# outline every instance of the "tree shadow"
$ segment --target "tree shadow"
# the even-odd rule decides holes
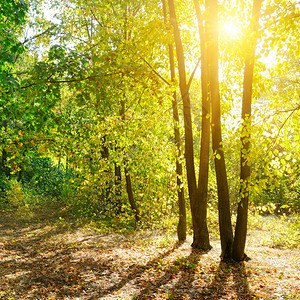
[[[54,296],[87,299],[97,299],[109,297],[113,294],[118,293],[126,286],[136,299],[156,299],[158,295],[164,294],[171,299],[226,299],[232,296],[238,299],[252,299],[247,279],[247,274],[243,263],[200,264],[204,252],[192,250],[188,254],[184,253],[176,257],[172,253],[182,245],[178,243],[172,243],[159,254],[154,251],[146,252],[149,258],[147,263],[138,262],[130,252],[135,249],[140,241],[144,242],[151,237],[142,236],[146,240],[130,236],[118,235],[81,234],[70,236],[70,240],[57,239],[57,235],[75,231],[79,227],[59,227],[40,224],[29,226],[15,226],[13,221],[5,224],[1,220],[0,241],[0,278],[0,295],[17,298],[31,297],[37,299]],[[136,253],[138,258],[145,254],[138,248]],[[208,260],[203,258],[204,263]]]
[[[183,272],[180,279],[174,287],[172,293],[176,298],[177,299],[184,299],[184,298],[186,294],[190,295],[193,299],[192,292],[192,288],[191,290],[192,284],[195,279],[195,273],[201,258],[204,254],[209,252],[211,250],[203,251],[192,249],[190,254],[186,259],[186,264],[184,265]]]
[[[191,285],[194,280],[194,276],[200,259],[202,255],[207,252],[192,249],[188,257],[178,257],[175,262],[166,269],[162,275],[157,277],[154,281],[148,282],[148,286],[144,287],[139,293],[135,295],[135,299],[155,299],[155,293],[159,288],[164,286],[171,282],[172,282],[174,276],[181,274],[180,278],[176,285],[169,290],[171,299],[181,299],[182,293],[188,293]]]
[[[54,227],[40,224],[32,227],[23,228],[14,226],[7,226],[4,228],[2,228],[0,236],[5,241],[2,249],[8,251],[13,251],[18,253],[24,256],[34,256],[44,248],[45,248],[45,243],[53,237],[67,233],[65,232],[71,233],[76,231],[77,227],[57,226]]]
[[[236,266],[233,273],[234,288],[237,294],[237,298],[240,299],[250,299],[254,298],[254,294],[250,291],[247,277],[248,277],[245,266],[244,262],[241,263],[236,263]]]
[[[201,299],[213,299],[220,298],[225,299],[229,297],[233,297],[236,299],[251,299],[253,298],[252,294],[249,289],[249,285],[247,279],[247,275],[244,263],[228,262],[223,262],[221,261],[216,271],[215,270],[214,278],[208,286],[204,287],[202,291],[196,292],[197,296]],[[233,291],[236,295],[231,295]]]
[[[128,275],[127,275],[117,283],[112,286],[102,290],[95,295],[94,295],[88,299],[97,299],[99,298],[115,292],[119,290],[128,283],[132,280],[140,277],[143,273],[152,268],[154,268],[158,265],[161,260],[168,256],[182,244],[183,243],[176,242],[170,249],[157,256],[153,259],[149,261],[144,265],[139,264],[135,264],[131,265],[127,271]],[[140,298],[136,298],[134,299],[138,299]]]
[[[0,285],[1,296],[8,292],[8,296],[12,295],[17,298],[29,297],[33,299],[48,299],[52,294],[59,298],[70,297],[75,297],[82,296],[85,292],[86,286],[85,277],[93,270],[96,275],[100,277],[104,274],[108,277],[113,271],[113,259],[97,261],[90,258],[84,258],[79,261],[72,260],[72,249],[64,249],[46,257],[37,256],[33,259],[13,260],[2,262],[0,264],[0,274],[3,281]],[[89,282],[89,288],[94,289],[98,288],[93,282]],[[3,290],[2,284],[5,285]]]

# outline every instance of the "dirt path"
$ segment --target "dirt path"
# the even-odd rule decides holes
[[[300,257],[299,250],[285,250],[261,246],[254,232],[249,239],[248,254],[252,259],[245,263],[229,265],[219,262],[220,247],[218,241],[212,241],[213,249],[207,253],[193,252],[190,247],[191,239],[179,246],[175,240],[160,233],[142,233],[129,235],[103,234],[86,228],[47,225],[43,223],[25,223],[20,219],[16,220],[9,216],[3,216],[0,220],[0,299],[292,299],[300,299]]]

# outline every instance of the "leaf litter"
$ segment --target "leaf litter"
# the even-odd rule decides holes
[[[191,246],[191,236],[184,244],[178,244],[175,237],[168,236],[163,232],[139,232],[132,234],[104,234],[90,228],[75,226],[50,225],[41,223],[33,224],[18,222],[10,216],[0,220],[0,299],[300,299],[300,255],[298,249],[282,249],[261,245],[259,239],[255,239],[255,230],[251,231],[248,240],[247,255],[253,258],[249,262],[227,264],[219,261],[220,247],[218,239],[212,241],[213,250],[206,252],[192,251]]]

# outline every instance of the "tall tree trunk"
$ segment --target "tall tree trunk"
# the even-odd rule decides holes
[[[177,57],[179,76],[179,83],[181,95],[183,102],[184,123],[185,133],[185,158],[186,162],[187,178],[193,225],[193,231],[194,233],[192,247],[198,249],[207,250],[211,248],[209,244],[209,238],[206,221],[206,209],[204,214],[201,213],[201,201],[199,201],[199,192],[197,187],[195,171],[194,158],[193,139],[192,126],[191,113],[190,100],[187,82],[186,81],[186,76],[184,55],[182,43],[178,26],[175,9],[174,2],[173,0],[168,0],[171,24],[173,26]]]
[[[247,257],[244,253],[245,249],[247,230],[249,194],[250,178],[251,173],[249,156],[251,133],[251,112],[252,92],[253,76],[256,42],[256,36],[260,11],[261,10],[262,0],[254,0],[251,24],[251,32],[253,36],[249,36],[249,41],[246,49],[248,50],[245,62],[242,105],[242,118],[243,122],[241,136],[241,141],[242,147],[241,152],[240,171],[241,169],[240,178],[241,185],[240,190],[241,198],[238,204],[237,219],[234,238],[232,255],[234,260],[241,261]]]
[[[201,140],[200,160],[199,167],[198,194],[195,206],[195,211],[200,222],[197,227],[199,229],[194,233],[200,236],[194,240],[202,241],[203,245],[200,248],[210,248],[207,221],[207,200],[208,184],[209,162],[210,136],[210,99],[208,93],[208,79],[207,48],[206,39],[203,26],[203,21],[201,17],[201,12],[198,0],[194,0],[199,32],[201,49],[201,81],[202,103],[202,117]]]
[[[190,99],[186,77],[186,71],[185,66],[184,53],[180,34],[177,20],[175,11],[174,0],[168,0],[170,16],[170,20],[174,31],[174,35],[178,65],[179,77],[179,85],[182,99],[183,103],[184,125],[185,133],[185,156],[187,173],[188,183],[188,187],[190,199],[193,199],[196,191],[196,181],[194,161],[193,138]]]
[[[206,0],[205,4],[206,8],[207,20],[206,24],[208,40],[207,42],[208,58],[209,91],[212,105],[212,145],[214,154],[214,158],[217,182],[218,196],[219,224],[221,243],[221,250],[222,248],[221,259],[226,260],[231,259],[232,252],[233,234],[231,219],[229,193],[226,170],[224,153],[222,140],[221,125],[220,101],[218,73],[219,71],[218,59],[219,61],[218,40],[218,0]]]
[[[186,207],[185,200],[183,183],[182,179],[183,175],[183,169],[181,161],[180,163],[181,153],[181,140],[179,128],[179,116],[177,102],[177,94],[174,90],[173,95],[172,104],[173,115],[174,129],[174,133],[175,143],[177,151],[176,162],[177,189],[178,198],[179,218],[177,229],[177,235],[179,241],[186,241]],[[175,83],[175,68],[174,55],[173,44],[168,44],[169,51],[170,69],[171,77],[171,81]],[[165,0],[162,0],[164,17],[164,23],[167,24],[167,18],[166,5]]]

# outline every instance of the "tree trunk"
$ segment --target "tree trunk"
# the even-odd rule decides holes
[[[183,174],[183,169],[181,161],[180,163],[181,153],[181,140],[179,128],[179,116],[177,104],[177,96],[175,91],[173,94],[172,107],[173,111],[174,131],[175,142],[177,151],[176,164],[177,186],[178,201],[179,213],[179,220],[177,228],[178,241],[186,241],[186,209],[184,191],[183,180],[182,182]],[[171,76],[173,82],[175,79],[175,71],[174,58],[173,49],[172,45],[169,45],[169,56],[170,58]]]
[[[218,196],[219,224],[221,243],[221,250],[222,248],[221,259],[226,260],[231,259],[232,252],[233,234],[231,220],[229,193],[223,147],[222,141],[221,124],[220,101],[218,73],[219,71],[218,61],[219,57],[218,48],[218,0],[207,0],[206,3],[207,23],[206,21],[208,39],[207,43],[208,57],[208,68],[209,90],[212,106],[212,145],[214,154],[214,158],[217,182]]]
[[[192,247],[203,250],[208,250],[211,248],[209,244],[209,238],[206,221],[206,209],[202,202],[199,198],[200,194],[197,187],[194,161],[193,138],[190,102],[188,87],[186,80],[186,76],[184,55],[182,43],[178,26],[175,9],[174,2],[173,0],[168,0],[170,14],[170,18],[174,33],[178,65],[180,90],[183,103],[184,122],[185,134],[185,158],[186,162],[187,178],[193,225],[193,231],[194,233]],[[201,204],[204,209],[201,209]]]
[[[207,201],[208,183],[209,161],[210,135],[210,99],[208,93],[208,78],[207,49],[206,40],[201,17],[199,2],[194,0],[195,7],[198,24],[201,49],[201,81],[202,103],[202,118],[201,141],[200,159],[199,168],[198,193],[195,208],[195,212],[199,217],[198,218],[200,222],[196,228],[198,229],[193,233],[200,236],[193,239],[196,241],[202,241],[203,245],[199,248],[211,248],[209,241],[209,236],[207,222]],[[195,249],[199,247],[199,245],[195,245]]]
[[[242,118],[243,122],[241,136],[241,141],[242,147],[241,151],[240,174],[240,180],[241,184],[240,191],[241,198],[238,204],[237,219],[234,238],[232,255],[234,260],[241,261],[248,257],[244,254],[245,249],[247,230],[248,209],[249,197],[249,191],[251,170],[250,167],[249,153],[251,134],[251,112],[252,92],[253,76],[256,42],[256,38],[251,35],[247,48],[249,51],[246,57],[244,73],[242,108]],[[257,31],[259,15],[261,8],[262,0],[254,0],[251,25],[251,29],[254,34]]]
[[[116,209],[117,213],[120,214],[122,209],[122,205],[121,190],[121,182],[122,178],[121,173],[121,166],[116,163],[114,164],[115,172],[115,193],[117,206]]]
[[[126,184],[126,189],[129,203],[133,211],[135,216],[135,220],[138,221],[140,220],[140,215],[139,210],[137,206],[134,198],[132,186],[131,181],[131,177],[126,166],[127,162],[126,158],[124,158],[124,168]],[[122,121],[126,120],[125,119],[125,103],[124,99],[122,100],[121,101],[121,108],[120,113]],[[125,98],[125,95],[122,96]]]
[[[7,166],[7,152],[5,148],[2,149],[1,160],[1,169],[3,173],[7,177],[11,176],[10,175],[10,170]],[[1,125],[4,129],[4,132],[7,132],[8,120],[4,120]],[[2,140],[3,144],[5,141],[6,140]]]
[[[124,153],[125,157],[123,161],[124,165],[124,169],[126,184],[126,189],[129,203],[133,211],[135,218],[137,222],[140,220],[140,213],[136,203],[134,197],[131,180],[131,176],[127,168],[127,159],[125,154]],[[128,28],[128,7],[126,4],[124,14],[124,38],[125,42],[129,42],[131,39],[131,32]],[[121,101],[121,109],[120,113],[122,121],[125,121],[125,102],[126,96],[124,91],[123,98]]]
[[[138,222],[140,219],[140,215],[139,210],[134,199],[133,191],[131,181],[131,177],[126,167],[125,168],[125,173],[126,185],[126,189],[128,196],[129,203],[134,213],[135,219]]]
[[[178,198],[179,218],[177,229],[178,240],[182,242],[186,240],[186,209],[184,191],[183,183],[182,179],[183,175],[183,169],[181,161],[180,163],[181,153],[181,140],[179,128],[179,116],[177,102],[177,94],[174,90],[173,95],[172,104],[173,115],[174,129],[174,133],[175,143],[177,151],[176,162],[177,189]],[[171,81],[174,82],[175,80],[175,70],[174,55],[173,44],[168,44],[169,51],[170,69],[171,77]],[[162,0],[164,16],[164,21],[166,25],[167,22],[167,18],[166,5],[165,0]]]
[[[109,203],[111,204],[112,201],[111,196],[112,184],[109,180],[109,182],[106,181],[106,186],[105,190],[102,190],[101,197],[105,204],[105,206]],[[106,135],[105,135],[101,138],[102,142],[102,145],[100,151],[101,157],[106,161],[110,160],[109,159],[109,149],[107,145],[106,144]],[[105,173],[108,174],[112,171],[110,170],[105,169]],[[106,178],[108,177],[106,176],[105,176]]]
[[[168,0],[170,13],[170,20],[173,27],[176,47],[177,59],[178,63],[179,79],[179,83],[181,95],[183,103],[184,122],[185,136],[185,155],[188,183],[188,188],[189,192],[190,200],[194,197],[196,190],[196,182],[194,160],[193,140],[192,127],[191,113],[190,100],[188,88],[186,80],[186,75],[184,55],[182,43],[178,26],[175,10],[174,1],[172,0]]]

